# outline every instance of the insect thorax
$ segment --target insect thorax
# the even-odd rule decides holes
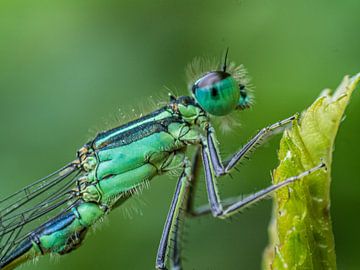
[[[207,123],[207,117],[203,110],[197,106],[191,97],[179,97],[163,108],[134,121],[108,131],[100,133],[79,152],[84,174],[79,180],[79,195],[84,200],[106,205],[110,207],[120,198],[134,193],[155,176],[167,172],[175,170],[182,166],[187,145],[199,143],[202,131]]]

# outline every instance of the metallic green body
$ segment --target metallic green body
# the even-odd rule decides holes
[[[166,270],[168,254],[170,258],[171,270],[182,270],[181,254],[182,216],[198,216],[211,213],[215,218],[225,219],[258,201],[267,197],[273,192],[325,167],[324,162],[309,170],[266,188],[244,198],[233,198],[223,203],[218,193],[217,178],[229,173],[252,149],[273,132],[297,119],[295,115],[262,129],[224,163],[216,146],[217,142],[214,129],[209,121],[208,114],[219,116],[226,115],[235,110],[241,110],[249,107],[251,102],[247,87],[246,73],[242,66],[227,65],[227,52],[221,70],[215,67],[202,71],[191,85],[192,97],[185,96],[177,98],[170,95],[170,104],[143,117],[116,128],[100,133],[78,151],[76,160],[57,171],[29,185],[0,201],[0,269],[9,270],[28,260],[44,254],[66,254],[80,246],[89,228],[145,186],[156,176],[177,169],[181,170],[159,244],[155,265],[157,269]],[[208,203],[205,207],[194,208],[194,197],[200,161],[203,167]],[[35,222],[55,210],[61,213],[39,226]],[[188,145],[197,145],[192,163],[186,155]]]
[[[49,253],[65,254],[77,248],[81,243],[88,229],[111,210],[119,205],[155,176],[180,167],[184,164],[185,152],[187,145],[199,143],[203,131],[208,121],[206,114],[190,97],[180,97],[165,107],[148,115],[122,126],[99,134],[79,151],[78,158],[79,165],[82,172],[76,192],[79,200],[72,208],[44,224],[25,240],[21,246],[8,259],[9,263],[2,269],[12,269],[21,263],[37,256]]]
[[[90,227],[137,192],[155,176],[178,169],[182,170],[169,212],[160,243],[155,266],[159,269],[166,269],[165,258],[170,245],[171,235],[174,235],[174,251],[172,257],[173,268],[178,270],[181,265],[177,245],[179,241],[178,225],[180,212],[191,204],[191,195],[186,203],[186,196],[191,193],[190,182],[195,173],[190,162],[186,155],[187,145],[197,145],[197,157],[201,151],[210,208],[214,216],[223,218],[234,213],[234,209],[223,210],[219,197],[215,177],[225,174],[241,159],[242,152],[236,153],[226,165],[222,164],[215,143],[216,139],[207,115],[224,116],[235,110],[240,110],[249,107],[251,100],[247,93],[246,71],[242,67],[227,63],[227,52],[221,70],[215,65],[202,70],[205,66],[196,62],[190,68],[195,80],[191,84],[192,97],[186,96],[177,98],[171,95],[168,105],[145,116],[123,125],[100,133],[78,151],[76,160],[57,171],[29,185],[0,201],[0,269],[13,269],[23,262],[44,254],[66,254],[80,246]],[[55,210],[60,214],[37,227],[36,221]]]

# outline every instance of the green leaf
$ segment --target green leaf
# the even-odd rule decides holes
[[[335,247],[330,214],[330,191],[332,155],[336,135],[340,124],[343,118],[343,114],[351,95],[360,79],[360,73],[350,79],[347,75],[332,96],[329,90],[324,90],[320,96],[302,115],[300,121],[294,121],[291,129],[285,131],[280,143],[279,156],[280,163],[273,175],[274,184],[312,168],[324,161],[328,170],[320,170],[276,192],[274,196],[274,203],[272,220],[269,226],[270,243],[264,252],[263,269],[306,269],[313,270],[327,269],[336,269]]]

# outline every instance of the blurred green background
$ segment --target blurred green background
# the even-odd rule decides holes
[[[196,56],[220,56],[229,46],[231,59],[247,67],[255,87],[256,102],[253,109],[236,114],[242,125],[225,134],[219,132],[222,154],[230,154],[259,129],[266,125],[301,111],[313,102],[324,87],[335,88],[344,75],[360,72],[360,2],[356,0],[334,1],[289,1],[283,0],[227,1],[30,1],[4,0],[0,2],[0,113],[1,131],[0,136],[1,198],[56,169],[75,157],[76,150],[99,131],[119,124],[118,118],[125,114],[131,117],[144,111],[152,101],[167,101],[168,87],[178,94],[187,94],[184,67]],[[21,269],[153,269],[158,244],[176,180],[175,176],[163,176],[152,181],[152,188],[144,192],[140,201],[124,205],[125,209],[135,208],[143,213],[127,217],[126,211],[117,210],[87,238],[84,245],[73,253],[58,260],[43,258],[36,264],[28,264]],[[263,250],[267,243],[267,228],[271,212],[271,200],[261,203],[230,221],[216,220],[210,217],[186,221],[186,235],[184,269],[259,269]],[[339,269],[360,269],[359,205],[360,201],[359,165],[360,97],[358,89],[354,94],[338,136],[334,155],[331,210],[336,242],[337,257]],[[270,172],[277,164],[276,152],[280,135],[253,154],[252,159],[237,172],[221,181],[222,196],[251,193],[270,184]],[[204,188],[200,187],[199,202],[205,202]]]

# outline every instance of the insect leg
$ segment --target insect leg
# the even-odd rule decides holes
[[[241,149],[231,156],[229,160],[225,162],[222,162],[220,157],[216,148],[216,143],[215,145],[216,140],[214,132],[212,127],[208,127],[207,132],[206,144],[208,145],[211,162],[213,166],[214,172],[216,176],[220,176],[226,174],[247,154],[258,144],[265,138],[273,134],[273,132],[281,128],[290,123],[298,117],[295,115],[288,118],[271,125],[262,129],[251,139]]]
[[[196,192],[198,176],[200,168],[201,162],[201,149],[202,148],[198,147],[192,159],[190,179],[189,183],[186,186],[184,198],[185,202],[184,203],[184,208],[179,209],[185,211],[185,213],[190,215],[195,218],[198,214],[194,208],[195,192]],[[174,269],[181,270],[181,241],[182,243],[181,235],[182,231],[181,228],[183,219],[179,218],[175,220],[172,243],[173,245],[171,249],[170,259],[172,268],[170,269]]]
[[[187,203],[186,197],[190,181],[191,181],[191,175],[192,171],[190,162],[185,157],[183,171],[178,181],[165,224],[159,246],[156,259],[156,269],[166,269],[166,256],[169,250],[170,244],[172,241],[174,246],[172,250],[171,259],[172,269],[181,269],[180,250],[179,246],[180,244],[180,219],[183,214],[183,208],[186,207],[185,203]]]
[[[273,134],[273,130],[274,131],[288,124],[292,121],[298,117],[295,115],[271,125],[261,130],[247,143],[226,162],[222,162],[215,143],[216,139],[212,128],[208,127],[206,139],[203,144],[208,146],[208,148],[210,159],[215,176],[220,176],[226,174],[247,154],[258,144],[260,143],[263,138]],[[198,151],[195,156],[198,159],[194,159],[192,168],[194,172],[192,178],[191,184],[189,188],[189,192],[187,208],[187,214],[192,217],[202,216],[211,213],[211,207],[207,205],[200,206],[195,208],[193,203],[194,197],[194,191],[196,186],[200,157],[200,155]],[[227,198],[222,201],[222,206],[226,208],[241,200],[242,200],[243,196],[239,196],[235,197]]]
[[[188,209],[186,213],[190,215],[190,217],[198,217],[210,214],[212,213],[211,209],[209,206],[209,204],[205,204],[203,205],[197,206],[196,208]],[[221,201],[223,208],[226,208],[241,200],[245,197],[242,195],[242,196],[226,198]]]
[[[201,159],[201,149],[199,146],[196,150],[195,154],[193,156],[191,170],[191,178],[190,185],[188,185],[187,189],[188,197],[187,195],[186,209],[187,213],[191,215],[192,216],[197,216],[197,214],[194,206],[195,194],[197,187],[199,171],[200,171]]]
[[[202,148],[202,153],[203,163],[205,171],[205,178],[208,196],[208,199],[213,216],[225,219],[226,218],[234,214],[256,202],[261,200],[267,197],[273,192],[298,180],[322,168],[326,168],[324,163],[319,164],[319,165],[296,176],[291,177],[277,184],[270,186],[232,204],[228,206],[224,207],[220,201],[218,193],[216,180],[210,160],[210,156],[208,148],[204,145]]]
[[[188,195],[186,196],[187,200],[186,207],[186,211],[187,215],[191,217],[196,217],[211,214],[211,210],[208,204],[203,205],[195,207],[194,205],[195,197],[196,190],[198,182],[198,177],[201,164],[201,148],[199,147],[196,151],[193,157],[192,162],[192,169],[190,185],[188,185],[187,190]],[[221,201],[224,207],[229,206],[243,198],[243,196],[233,197],[227,198]],[[175,251],[176,246],[174,246]]]

